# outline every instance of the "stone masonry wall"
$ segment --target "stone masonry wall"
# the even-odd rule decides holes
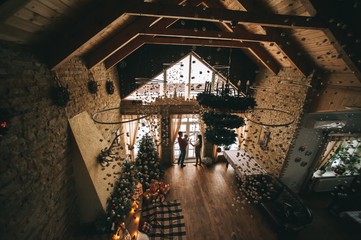
[[[256,160],[266,171],[277,176],[280,176],[290,146],[291,146],[300,119],[303,114],[305,101],[310,81],[310,77],[306,78],[292,68],[285,68],[280,71],[278,75],[274,75],[268,72],[260,72],[257,77],[254,93],[256,100],[258,109],[264,109],[266,110],[256,111],[256,115],[247,114],[248,120],[254,121],[248,121],[246,133],[246,140],[243,146]],[[267,146],[262,148],[260,144],[260,139],[265,131],[270,132],[270,137]],[[285,126],[272,127],[254,123],[254,122],[265,123],[271,125],[285,124]],[[268,109],[276,109],[281,111],[272,111]]]
[[[71,99],[66,108],[55,106],[50,98],[49,91],[55,84],[52,74],[45,64],[41,63],[28,47],[0,41],[0,108],[7,109],[12,113],[11,127],[7,134],[0,138],[0,239],[14,240],[25,239],[73,239],[73,228],[77,222],[77,212],[74,173],[71,156],[70,131],[68,124],[68,119],[83,111],[88,111],[91,115],[98,111],[106,108],[119,106],[120,99],[117,85],[113,95],[108,95],[105,90],[105,81],[109,79],[116,80],[116,73],[112,70],[107,71],[101,66],[96,66],[92,72],[95,80],[101,84],[98,95],[93,95],[88,92],[87,85],[89,78],[89,72],[79,60],[73,59],[56,70],[62,85],[68,85],[71,95]],[[110,141],[114,130],[119,126],[115,125],[102,125],[98,124],[105,141]],[[118,112],[113,112],[100,116],[105,120],[114,120]]]

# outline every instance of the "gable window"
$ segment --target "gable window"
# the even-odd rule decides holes
[[[207,82],[212,84],[214,91],[217,86],[220,87],[227,82],[227,75],[209,65],[193,52],[191,52],[179,61],[170,65],[160,73],[151,79],[142,86],[125,98],[127,100],[140,100],[144,103],[151,103],[155,101],[159,98],[173,98],[175,97],[186,100],[195,99],[198,93],[204,91],[205,85]],[[237,88],[231,84],[231,88],[235,91]]]

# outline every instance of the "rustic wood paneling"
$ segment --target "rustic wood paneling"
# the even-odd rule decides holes
[[[323,86],[315,97],[315,103],[312,108],[312,112],[323,111],[340,111],[352,108],[361,108],[361,82],[356,78],[354,74],[350,73],[336,73],[327,75],[322,78],[322,86]]]

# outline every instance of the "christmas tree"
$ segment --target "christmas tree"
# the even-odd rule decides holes
[[[148,189],[150,184],[152,180],[159,180],[164,176],[164,172],[160,164],[160,159],[154,142],[151,136],[150,137],[148,134],[144,135],[139,143],[139,150],[137,156],[135,160],[135,165],[139,173],[139,179],[143,186],[144,190]]]
[[[105,232],[112,231],[116,230],[119,225],[124,222],[126,217],[130,212],[134,201],[132,197],[133,197],[135,186],[137,182],[135,174],[134,164],[126,160],[122,162],[122,170],[118,174],[120,175],[118,180],[115,183],[113,191],[107,202],[106,217],[105,222],[101,223],[98,221],[97,226],[99,228],[100,227],[101,229],[97,229],[97,231]]]

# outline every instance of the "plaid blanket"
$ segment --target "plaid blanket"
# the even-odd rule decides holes
[[[142,213],[142,221],[150,223],[152,227],[152,229],[148,235],[151,240],[166,239],[170,239],[185,240],[186,236],[184,218],[182,214],[182,210],[181,205],[179,201],[176,200],[171,202],[163,201],[165,202],[158,202],[152,205],[143,208]]]

